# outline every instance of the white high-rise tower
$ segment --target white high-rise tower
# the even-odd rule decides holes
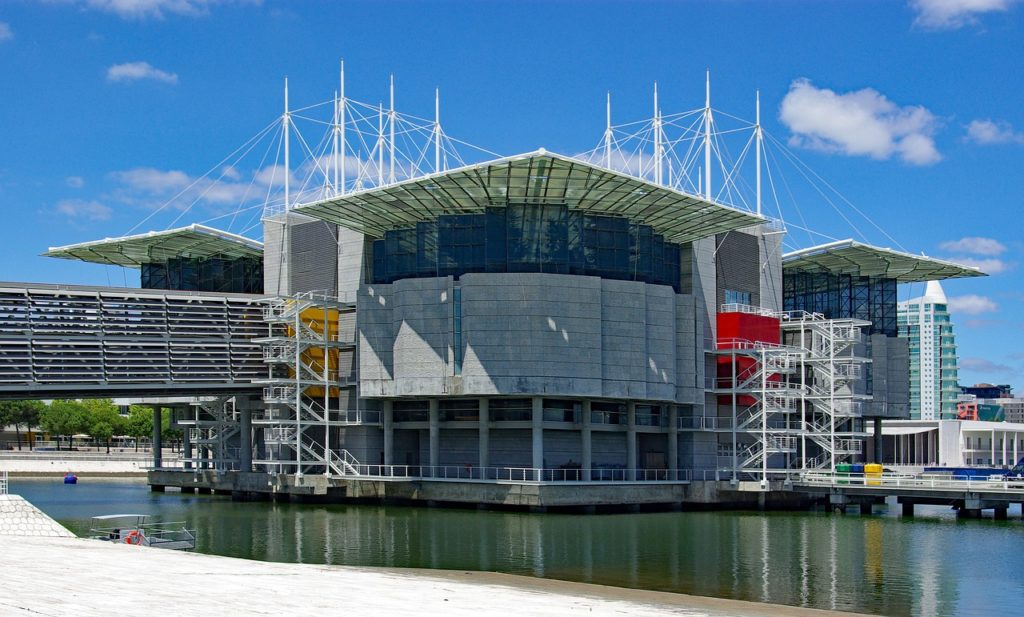
[[[929,281],[923,296],[898,303],[898,319],[899,335],[908,339],[910,364],[910,413],[912,418],[928,420],[955,418],[957,397],[959,393],[956,343],[945,294],[938,281]]]

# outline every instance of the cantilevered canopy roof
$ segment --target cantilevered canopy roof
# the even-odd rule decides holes
[[[571,158],[540,150],[535,152],[491,161],[348,194],[300,206],[293,211],[331,222],[374,237],[382,237],[387,230],[411,226],[418,222],[436,219],[439,215],[483,212],[486,207],[503,207],[510,204],[537,203],[567,204],[570,209],[596,214],[624,216],[635,222],[649,225],[667,241],[680,243],[766,222],[764,218],[749,212],[713,203],[701,198]]]
[[[92,241],[60,247],[52,247],[42,255],[46,256],[128,267],[139,267],[144,263],[160,262],[177,257],[190,257],[201,258],[217,256],[233,258],[263,256],[263,243],[249,238],[196,224],[185,227],[122,237]]]
[[[906,283],[967,277],[986,276],[980,269],[962,265],[952,262],[873,246],[847,239],[783,254],[783,266],[785,270],[818,273],[847,274],[859,276],[871,276],[895,279],[898,283]]]

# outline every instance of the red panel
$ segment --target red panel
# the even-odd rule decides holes
[[[780,320],[777,318],[738,312],[718,313],[717,318],[717,336],[720,348],[728,348],[730,340],[736,339],[777,344],[781,342],[780,325]]]

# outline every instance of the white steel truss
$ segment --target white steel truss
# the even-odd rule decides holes
[[[721,312],[750,312],[780,319],[783,344],[735,339],[719,340],[715,354],[718,366],[728,366],[728,374],[719,374],[712,383],[719,408],[728,407],[728,417],[719,413],[712,425],[705,428],[730,437],[730,442],[719,442],[718,456],[726,465],[720,469],[734,480],[756,478],[766,490],[770,477],[789,475],[796,470],[832,469],[862,452],[863,432],[857,428],[862,402],[870,397],[853,393],[852,382],[861,378],[866,360],[853,355],[854,347],[861,339],[861,329],[869,323],[852,319],[827,320],[822,315],[802,312],[774,312],[754,307],[725,304]]]
[[[346,317],[354,317],[355,307],[319,292],[308,292],[294,296],[267,299],[263,316],[269,335],[257,341],[263,345],[263,356],[269,375],[263,382],[263,406],[252,418],[253,426],[261,429],[265,456],[252,462],[272,472],[295,474],[297,478],[310,473],[329,475],[355,475],[359,462],[347,450],[337,447],[339,428],[358,425],[380,425],[379,412],[349,408],[348,401],[357,397],[357,384],[354,374],[342,367],[342,354],[355,352],[354,331],[343,326]]]

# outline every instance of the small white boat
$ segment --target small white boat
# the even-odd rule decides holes
[[[185,528],[185,522],[171,522],[165,523],[149,522],[150,516],[145,514],[112,514],[92,517],[93,527],[90,531],[91,537],[98,540],[140,546],[178,550],[193,550],[196,545],[196,531]]]

